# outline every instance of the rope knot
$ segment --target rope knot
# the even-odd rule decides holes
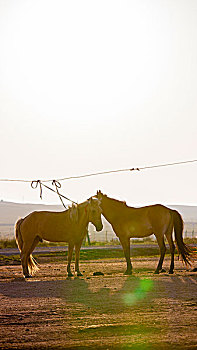
[[[31,183],[31,187],[34,189],[36,189],[38,186],[39,184],[40,188],[40,197],[42,200],[42,185],[41,180],[33,180]]]
[[[59,181],[55,180],[53,180],[52,183],[52,185],[56,186],[56,188],[61,188],[61,185]]]
[[[140,168],[131,168],[130,171],[140,171]]]

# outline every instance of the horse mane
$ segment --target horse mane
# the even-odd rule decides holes
[[[127,206],[126,201],[123,201],[109,197],[106,195],[104,194],[102,195],[108,199],[110,199],[110,201],[112,201],[114,205],[123,206],[128,208],[128,204]]]
[[[80,205],[72,203],[71,207],[70,205],[68,211],[70,220],[72,221],[70,222],[78,223],[79,216],[78,211],[78,206]]]
[[[68,209],[66,209],[71,211],[75,209],[82,208],[84,207],[82,206],[87,206],[87,200],[81,203],[73,203],[70,205],[68,205]]]

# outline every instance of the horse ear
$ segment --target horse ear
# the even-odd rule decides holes
[[[100,191],[101,190],[97,191],[97,198],[101,201],[102,200],[102,196],[103,196],[102,192]]]

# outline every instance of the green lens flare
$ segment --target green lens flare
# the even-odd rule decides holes
[[[123,299],[126,305],[132,305],[136,303],[138,301],[144,299],[148,292],[152,289],[153,285],[153,281],[149,279],[141,279],[139,282],[139,284],[135,289],[133,292],[131,292],[124,294]]]

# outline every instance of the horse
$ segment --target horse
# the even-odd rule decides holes
[[[40,211],[34,211],[24,218],[19,219],[16,223],[15,228],[15,236],[18,247],[20,251],[21,262],[24,276],[26,278],[30,278],[38,269],[37,263],[32,256],[32,253],[37,244],[44,239],[51,242],[68,242],[68,257],[67,272],[69,277],[74,276],[71,272],[71,263],[74,246],[75,248],[75,272],[77,272],[77,276],[82,276],[82,275],[79,269],[79,258],[80,250],[83,240],[88,232],[88,225],[90,221],[95,227],[97,231],[101,231],[103,227],[101,216],[101,212],[100,202],[97,198],[91,197],[91,198],[82,203],[75,206],[74,204],[68,209],[62,212]]]
[[[164,258],[166,250],[164,239],[165,236],[169,244],[171,256],[171,262],[169,272],[169,274],[173,274],[174,270],[174,257],[175,245],[172,238],[173,228],[175,233],[175,241],[177,246],[178,252],[186,266],[191,265],[192,259],[197,257],[193,250],[184,243],[183,238],[183,220],[179,212],[168,208],[159,204],[136,208],[127,206],[126,203],[109,197],[98,190],[96,196],[100,201],[100,205],[102,210],[102,214],[111,225],[115,233],[118,237],[123,248],[124,253],[127,265],[127,269],[124,274],[131,275],[132,273],[132,266],[130,258],[130,238],[143,238],[154,234],[160,249],[160,258],[154,274],[158,274],[164,271],[162,268]]]

